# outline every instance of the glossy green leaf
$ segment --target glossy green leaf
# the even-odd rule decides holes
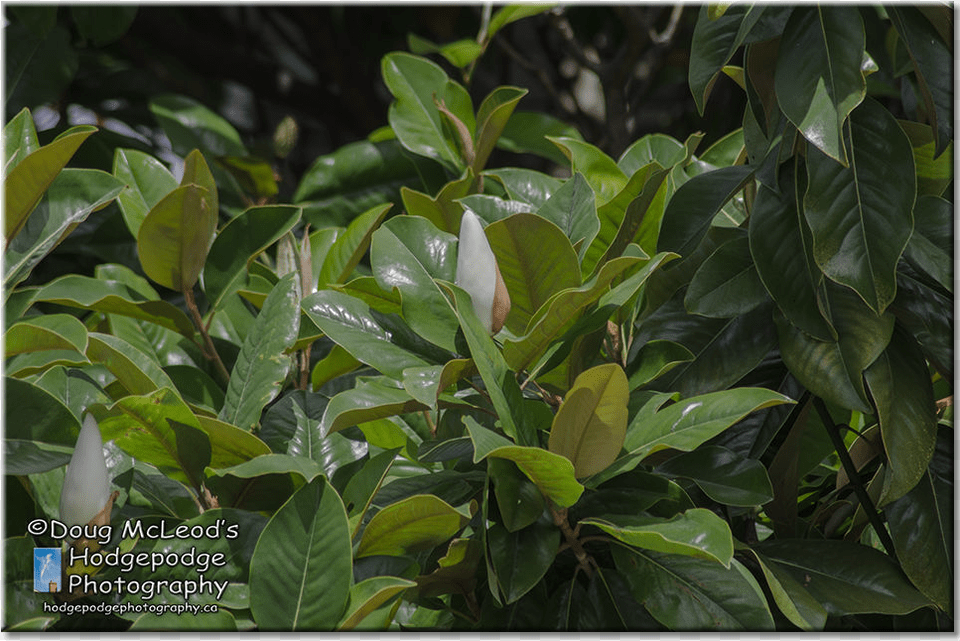
[[[247,155],[242,157],[234,156],[221,156],[217,158],[217,163],[228,172],[237,182],[242,190],[259,201],[276,197],[279,191],[272,165],[265,160],[256,156]]]
[[[224,299],[242,285],[247,265],[258,255],[276,242],[296,225],[302,215],[299,207],[277,205],[250,208],[230,220],[219,232],[211,247],[203,269],[203,284],[205,293],[212,309],[219,309]]]
[[[337,630],[345,630],[364,629],[364,619],[377,609],[388,603],[395,597],[408,589],[416,586],[415,582],[403,578],[391,576],[379,576],[365,579],[351,586],[345,616],[337,626]]]
[[[144,395],[151,393],[161,388],[167,388],[172,391],[176,389],[175,385],[161,368],[157,362],[124,340],[112,335],[92,332],[88,336],[88,345],[85,353],[91,362],[104,365],[131,394]]]
[[[576,128],[548,114],[539,112],[515,111],[503,131],[497,142],[499,148],[516,153],[530,153],[547,159],[561,166],[569,166],[569,159],[549,139],[556,137],[562,137],[583,140]]]
[[[102,171],[86,169],[64,169],[55,177],[41,200],[18,233],[8,245],[4,255],[4,283],[7,288],[11,288],[28,277],[35,266],[70,234],[78,224],[84,221],[91,213],[104,207],[118,195],[123,187],[121,182]]]
[[[321,432],[325,435],[356,425],[381,418],[428,409],[430,408],[414,398],[404,390],[374,379],[359,382],[355,388],[341,392],[330,399],[321,422]]]
[[[302,487],[276,512],[263,530],[250,563],[250,610],[261,630],[331,630],[337,625],[348,601],[352,572],[350,533],[342,501],[325,478],[321,477]]]
[[[379,286],[385,290],[398,289],[401,296],[401,314],[412,330],[425,339],[450,351],[456,351],[454,339],[458,328],[457,317],[446,298],[431,277],[426,268],[407,246],[391,229],[382,228],[374,232],[371,242],[371,268]]]
[[[837,540],[809,540],[767,541],[753,547],[771,563],[783,568],[819,602],[831,616],[865,613],[905,614],[930,604],[929,600],[909,584],[897,564],[882,552],[856,543]]]
[[[394,52],[383,57],[381,69],[384,82],[395,98],[388,113],[390,125],[403,145],[412,152],[438,161],[458,174],[465,166],[454,141],[444,134],[444,125],[434,100],[444,100],[448,108],[472,130],[473,122],[472,107],[467,116],[455,91],[448,97],[448,77],[438,65],[426,59],[400,52]]]
[[[212,240],[216,222],[216,212],[210,212],[206,189],[190,184],[176,189],[164,198],[152,209],[141,225],[138,237],[138,252],[144,272],[155,282],[175,291],[185,291],[195,284],[203,267]]]
[[[658,251],[673,251],[685,257],[695,249],[709,228],[714,217],[724,204],[743,188],[752,177],[755,169],[748,166],[732,166],[719,169],[695,176],[681,186],[670,200],[664,213],[657,245]]]
[[[209,437],[199,426],[197,419],[182,400],[171,389],[163,388],[149,394],[124,397],[106,409],[104,417],[100,419],[99,424],[104,440],[112,440],[122,449],[137,459],[153,465],[172,478],[186,483],[196,489],[202,485],[204,468],[210,463],[211,449]]]
[[[53,281],[40,289],[34,301],[43,301],[65,306],[121,315],[146,320],[189,337],[193,336],[194,332],[193,326],[186,314],[168,302],[159,300],[143,300],[142,295],[118,281],[104,280],[73,274],[69,274]]]
[[[4,177],[25,158],[40,147],[31,112],[25,107],[3,127],[3,142],[4,164],[3,173]]]
[[[463,39],[440,45],[410,33],[407,37],[407,41],[410,52],[419,55],[435,53],[442,55],[449,63],[459,68],[464,68],[479,57],[483,53],[483,48],[476,40],[468,39]]]
[[[365,212],[352,221],[331,247],[325,259],[318,276],[318,284],[323,285],[345,282],[366,252],[369,247],[373,233],[381,223],[392,205],[388,203],[373,208]]]
[[[293,345],[299,331],[301,287],[296,274],[288,274],[273,288],[241,348],[231,375],[219,419],[248,430],[255,428],[259,423],[262,410],[278,394],[290,367],[290,359],[283,353]]]
[[[259,438],[250,433],[235,426],[210,417],[197,415],[197,419],[202,430],[208,434],[211,446],[211,452],[210,467],[218,469],[228,468],[270,453],[270,448]]]
[[[149,103],[149,108],[171,141],[174,152],[185,157],[192,150],[197,148],[217,156],[243,156],[247,153],[235,128],[226,120],[194,99],[179,95],[170,95],[155,96]]]
[[[400,323],[398,316],[383,313],[371,308],[367,303],[347,294],[332,290],[323,290],[302,299],[302,309],[325,334],[359,360],[394,378],[400,378],[405,368],[432,365],[428,358],[437,355],[439,361],[445,361],[439,348],[431,347]]]
[[[551,524],[538,522],[526,528],[512,533],[496,523],[487,529],[487,541],[490,559],[496,569],[496,581],[506,603],[513,603],[519,599],[537,584],[553,564],[560,546],[560,531]]]
[[[73,349],[81,353],[85,351],[87,343],[87,330],[80,321],[68,314],[48,314],[24,319],[10,326],[3,336],[5,359],[17,354],[56,349]]]
[[[851,290],[833,286],[827,292],[834,326],[838,333],[838,341],[825,342],[813,339],[795,327],[778,313],[774,315],[779,337],[782,358],[789,369],[805,387],[822,398],[844,407],[868,413],[872,412],[863,384],[862,374],[878,357],[889,342],[893,331],[894,319],[890,312],[877,317]]]
[[[953,293],[953,277],[954,273],[952,255],[952,219],[953,207],[951,203],[941,198],[932,196],[919,196],[914,208],[915,227],[904,253],[905,258],[913,265],[932,277],[949,292]]]
[[[629,373],[629,387],[631,391],[636,389],[654,380],[677,365],[694,360],[694,354],[682,345],[667,340],[651,340],[643,345],[632,362]],[[637,363],[634,367],[632,363]]]
[[[713,317],[728,318],[745,313],[755,308],[768,299],[767,293],[760,279],[750,251],[748,238],[743,237],[724,244],[708,257],[693,276],[685,296],[685,307],[692,313]]]
[[[3,442],[3,453],[5,457],[5,474],[16,475],[25,475],[41,473],[66,465],[70,462],[74,449],[68,446],[56,446],[33,441],[5,438]]]
[[[902,271],[898,273],[898,293],[894,305],[898,320],[918,340],[925,355],[937,371],[947,378],[952,378],[954,345],[953,340],[954,333],[952,316],[942,313],[952,305],[952,300],[939,291],[922,283],[915,277],[906,276]]]
[[[535,213],[552,222],[562,230],[572,244],[581,243],[580,254],[581,259],[600,229],[600,222],[597,213],[595,196],[582,174],[577,173],[559,188],[553,191]]]
[[[942,499],[938,496],[931,475],[925,474],[913,489],[884,508],[884,514],[889,524],[892,538],[901,567],[914,585],[948,614],[952,612],[952,556],[950,546],[951,538],[948,525],[941,521],[941,513],[945,506],[938,505]]]
[[[516,334],[522,333],[533,316],[553,295],[562,290],[580,286],[580,277],[577,256],[569,240],[559,228],[549,221],[535,214],[517,214],[488,226],[485,230],[510,297],[511,307],[506,319],[506,327]]]
[[[703,5],[700,9],[692,40],[688,75],[690,88],[700,114],[704,114],[704,107],[718,75],[742,43],[764,10],[764,6],[728,6],[721,16],[710,15],[710,7]]]
[[[760,409],[794,401],[769,389],[744,387],[693,397],[668,406],[646,420],[640,420],[636,416],[628,427],[624,447],[634,456],[642,458],[651,453],[667,448],[690,451],[751,413]]]
[[[508,532],[515,532],[529,526],[542,515],[545,505],[543,496],[534,484],[509,461],[504,459],[490,458],[487,463],[488,472],[492,481],[503,525]]]
[[[525,3],[508,5],[499,8],[492,14],[489,24],[487,28],[486,37],[488,41],[501,29],[505,26],[518,20],[540,14],[556,6],[555,3]]]
[[[799,209],[794,174],[788,167],[779,177],[781,194],[765,185],[760,185],[751,215],[748,231],[751,252],[759,278],[784,315],[795,325],[814,338],[826,341],[836,339],[836,331],[825,317],[818,288],[823,277],[813,258],[811,238],[809,228]]]
[[[695,631],[774,630],[774,622],[760,587],[749,571],[735,559],[731,561],[729,569],[715,562],[688,556],[650,552],[629,551],[618,547],[613,550],[615,563],[627,581],[634,596],[660,623],[675,631]]]
[[[879,419],[887,463],[887,471],[879,504],[898,499],[915,486],[922,478],[933,455],[936,438],[937,413],[933,389],[922,353],[912,338],[903,331],[894,331],[892,339],[873,364],[863,372]]]
[[[323,470],[319,463],[307,457],[275,453],[269,453],[260,455],[242,463],[226,468],[207,470],[213,472],[214,476],[221,477],[232,476],[241,479],[259,479],[273,475],[282,475],[297,479],[297,488],[323,474]],[[250,488],[243,488],[244,494]],[[208,483],[213,479],[208,476]],[[281,503],[284,497],[279,497]]]
[[[720,446],[701,446],[690,452],[673,457],[658,467],[658,472],[669,476],[684,477],[692,480],[711,498],[723,504],[746,507],[762,505],[774,499],[773,489],[765,468],[760,461],[743,457],[731,450]]]
[[[569,507],[576,503],[585,488],[575,479],[573,464],[566,458],[537,447],[526,447],[509,445],[509,441],[476,423],[470,416],[463,420],[474,443],[474,463],[486,458],[499,458],[511,461],[538,487],[545,497],[560,507]]]
[[[595,146],[573,138],[565,137],[547,137],[558,146],[571,163],[571,171],[575,174],[581,172],[596,195],[598,208],[608,202],[627,186],[629,178],[617,165],[615,161]]]
[[[335,344],[327,355],[318,361],[314,366],[311,372],[311,386],[314,392],[328,382],[359,367],[361,363],[342,347]]]
[[[813,255],[818,265],[828,277],[857,291],[872,309],[880,313],[892,302],[896,291],[895,271],[897,263],[909,239],[913,225],[913,210],[916,180],[909,141],[888,111],[872,100],[868,100],[852,114],[847,139],[853,152],[849,167],[845,167],[813,149],[808,155],[809,184],[804,200],[804,212],[813,236]]]
[[[544,173],[529,169],[507,167],[485,171],[483,176],[491,176],[501,183],[510,199],[522,202],[536,208],[542,207],[550,196],[564,184],[562,181]]]
[[[414,216],[420,216],[430,221],[441,231],[459,235],[460,223],[463,207],[458,201],[472,192],[475,180],[472,170],[468,170],[461,178],[447,183],[435,197],[405,187],[401,188],[401,195],[407,214]]]
[[[41,198],[81,145],[97,128],[87,125],[80,125],[67,130],[61,134],[52,142],[32,152],[15,166],[6,176],[4,182],[4,225],[5,235],[8,244],[23,227],[28,217],[35,209]]]
[[[151,209],[165,196],[178,186],[176,179],[161,162],[149,154],[133,149],[117,148],[114,153],[113,174],[117,178],[126,182],[126,186],[117,199],[125,222],[132,235],[136,237],[143,220]]]
[[[954,174],[952,153],[953,147],[952,140],[940,155],[935,155],[936,149],[933,129],[928,125],[910,121],[898,119],[898,123],[911,142],[916,170],[918,196],[930,195],[935,196],[941,196],[952,181]]]
[[[754,550],[750,550],[759,563],[761,570],[777,606],[788,620],[803,631],[816,631],[823,630],[827,619],[827,613],[808,591],[784,569],[770,562]]]
[[[74,447],[80,430],[80,422],[65,404],[47,391],[31,382],[4,377],[5,438],[39,442]]]
[[[631,267],[642,261],[635,257],[622,257],[610,261],[602,267],[599,274],[580,287],[561,291],[556,294],[542,306],[530,321],[526,334],[520,339],[509,339],[505,341],[503,355],[510,367],[520,372],[542,355],[553,341],[560,338],[565,327],[579,317],[583,309],[598,300],[607,290],[611,282]],[[644,266],[642,271],[652,271],[660,263],[652,261]]]
[[[683,161],[686,154],[684,145],[669,135],[663,134],[647,134],[633,143],[626,149],[616,163],[625,174],[631,176],[644,166],[654,162],[663,167],[671,167]]]
[[[490,224],[520,213],[529,213],[533,211],[533,207],[529,204],[519,200],[507,200],[496,196],[484,194],[473,194],[462,198],[458,201],[461,206],[474,213],[486,224]]]
[[[397,556],[434,548],[450,538],[463,526],[464,517],[458,511],[441,499],[433,495],[425,494],[411,497],[385,507],[376,513],[365,528],[357,552],[357,558],[373,555],[390,555]]]
[[[946,150],[953,137],[953,86],[947,80],[950,74],[952,57],[951,43],[946,42],[938,35],[936,26],[924,16],[922,10],[912,7],[895,7],[888,14],[913,63],[925,108],[926,116],[936,132],[936,156]]]
[[[585,525],[594,525],[619,540],[636,547],[665,553],[691,556],[717,562],[729,569],[733,556],[733,538],[727,523],[711,511],[704,508],[694,508],[668,519],[645,516],[618,515],[614,522],[599,518],[589,518],[579,521]]]
[[[780,108],[806,139],[824,154],[845,166],[848,161],[849,146],[845,147],[843,132],[844,122],[865,97],[866,85],[861,66],[864,54],[865,39],[863,22],[858,12],[849,7],[817,6],[794,10],[786,25],[778,52],[775,73],[775,88]]]
[[[457,237],[452,234],[441,231],[429,221],[419,216],[406,215],[408,216],[397,216],[384,223],[384,227],[388,228],[407,248],[416,258],[431,277],[441,280],[454,281],[456,274],[456,253]]]
[[[564,456],[573,463],[576,477],[581,478],[600,472],[616,459],[622,447],[627,425],[627,405],[629,398],[628,382],[623,370],[616,362],[590,368],[578,375],[559,409],[554,417],[549,437],[548,451]]]
[[[476,118],[476,131],[475,158],[472,166],[475,174],[479,173],[484,167],[520,99],[529,92],[525,89],[505,86],[501,86],[493,90],[483,101],[477,111]]]

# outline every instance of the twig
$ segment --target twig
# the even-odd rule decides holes
[[[889,534],[884,526],[869,494],[861,479],[841,437],[839,431],[822,399],[814,395],[813,403],[825,427],[850,481],[868,519],[873,527],[886,551],[893,559],[897,559],[894,546]]]
[[[201,316],[192,292],[192,288],[187,288],[184,292],[185,301],[195,325],[203,337],[206,348],[204,351],[206,357],[214,362],[215,368],[225,384],[229,384],[230,378],[230,374],[218,354]]]
[[[591,564],[592,560],[583,547],[581,542],[577,537],[579,526],[576,531],[571,529],[567,518],[568,511],[566,507],[558,510],[551,504],[550,509],[555,524],[559,527],[565,538],[567,544],[574,554],[578,561],[578,567],[583,570],[588,577],[592,577],[593,571]]]

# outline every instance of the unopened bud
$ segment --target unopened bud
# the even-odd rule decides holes
[[[479,219],[473,212],[466,210],[462,216],[459,241],[456,284],[470,294],[475,311],[489,333],[495,334],[502,328],[506,317],[510,309],[510,299],[494,255]]]
[[[66,471],[60,499],[60,520],[67,525],[86,525],[101,514],[110,499],[110,487],[104,454],[102,440],[98,425],[92,415],[88,414],[84,420],[75,449]]]

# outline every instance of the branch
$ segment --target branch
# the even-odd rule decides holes
[[[207,358],[213,361],[217,372],[223,380],[224,384],[229,384],[230,378],[230,374],[218,354],[201,316],[192,292],[192,288],[187,288],[184,292],[185,301],[189,312],[195,325],[203,337],[205,346],[204,353]]]

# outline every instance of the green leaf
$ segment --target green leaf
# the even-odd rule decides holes
[[[80,420],[75,417],[67,406],[47,391],[31,382],[5,377],[4,384],[5,429],[4,434],[5,439],[15,439],[75,447],[80,429]]]
[[[894,318],[889,312],[879,316],[873,313],[855,293],[845,288],[834,286],[827,289],[833,324],[839,334],[836,341],[825,342],[813,339],[795,327],[778,313],[774,314],[783,361],[798,380],[813,393],[835,404],[867,413],[873,413],[863,385],[862,374],[879,356],[890,341],[894,326]]]
[[[681,344],[670,341],[662,340],[652,340],[643,344],[637,354],[631,362],[629,377],[629,387],[632,391],[656,379],[681,363],[692,361],[696,356]]]
[[[43,301],[69,307],[85,309],[110,314],[118,314],[148,321],[177,332],[189,338],[194,334],[193,326],[186,314],[169,302],[158,300],[144,300],[142,295],[119,281],[97,279],[75,274],[69,274],[53,281],[41,288],[36,295],[35,302]]]
[[[487,529],[486,535],[490,559],[496,570],[496,582],[507,604],[513,603],[531,590],[543,577],[553,564],[560,546],[560,531],[550,523],[538,522],[526,528],[512,533],[496,523]]]
[[[97,128],[87,125],[81,125],[69,129],[61,134],[52,142],[32,152],[15,166],[6,176],[4,182],[4,204],[5,234],[8,244],[22,228],[44,194],[72,157],[79,147]]]
[[[688,556],[632,551],[617,547],[613,551],[616,566],[626,579],[633,595],[660,623],[675,631],[693,631],[774,630],[774,622],[760,587],[747,569],[734,558],[728,569],[715,562]]]
[[[311,387],[315,392],[326,383],[342,375],[357,369],[362,363],[356,359],[340,345],[334,344],[329,353],[316,363],[311,372]]]
[[[922,10],[910,7],[893,7],[888,14],[901,40],[905,45],[913,63],[925,108],[926,115],[937,134],[935,155],[939,155],[945,151],[953,138],[953,85],[946,80],[951,72],[952,54],[950,45],[938,35],[936,26],[922,14]]]
[[[466,167],[458,151],[456,142],[444,133],[444,125],[434,100],[443,100],[451,111],[472,130],[473,120],[472,108],[463,109],[470,104],[468,96],[465,102],[456,89],[447,89],[453,86],[464,92],[463,88],[450,81],[444,71],[437,65],[429,60],[401,52],[394,52],[383,57],[381,67],[384,82],[395,99],[389,108],[388,118],[390,125],[403,145],[412,152],[436,160],[458,174]]]
[[[904,255],[908,262],[932,277],[949,292],[953,293],[952,226],[951,228],[953,207],[951,203],[941,198],[932,196],[920,196],[914,208],[915,226]]]
[[[573,463],[576,477],[581,478],[600,472],[607,467],[617,458],[623,444],[627,423],[627,405],[629,398],[628,382],[623,370],[617,363],[608,363],[587,370],[578,375],[553,420],[549,438],[548,451],[564,456]]]
[[[722,245],[708,257],[698,269],[690,283],[684,299],[685,305],[689,312],[711,317],[728,318],[748,312],[765,302],[768,298],[751,255],[748,238],[742,237]]]
[[[230,173],[243,191],[259,201],[277,196],[279,189],[274,174],[273,166],[265,160],[256,156],[247,155],[242,157],[232,156],[219,156],[216,162]]]
[[[25,158],[39,148],[39,144],[31,112],[26,106],[4,126],[3,133],[4,166],[3,173],[4,177]]]
[[[511,307],[505,323],[508,329],[517,334],[522,333],[533,316],[553,295],[562,290],[580,286],[580,272],[576,253],[568,239],[558,227],[546,219],[534,214],[517,214],[487,226],[485,230],[510,297]]]
[[[279,392],[290,366],[290,360],[284,353],[295,341],[299,330],[300,310],[300,287],[297,273],[291,273],[281,279],[268,296],[252,328],[243,344],[232,372],[219,419],[248,430],[254,429],[259,423],[262,410]]]
[[[727,523],[711,511],[704,508],[694,508],[668,519],[644,516],[618,515],[615,522],[599,518],[589,518],[579,521],[585,525],[594,525],[619,540],[636,547],[665,553],[691,556],[717,562],[729,569],[733,556],[733,538]]]
[[[719,169],[695,176],[679,187],[669,202],[664,213],[657,245],[657,251],[673,251],[684,257],[693,252],[708,230],[714,218],[724,204],[743,188],[753,176],[755,168],[747,166],[732,166]]]
[[[196,185],[190,184],[176,189],[157,204],[143,221],[138,236],[138,250],[142,268],[153,281],[167,288],[183,292],[193,287],[203,267],[215,228],[217,213],[209,210],[209,201],[206,190]]]
[[[475,150],[475,158],[472,166],[475,174],[479,174],[486,164],[489,157],[512,115],[519,100],[529,92],[525,89],[521,89],[516,87],[502,86],[493,90],[484,100],[478,109],[476,116],[477,124]]]
[[[211,446],[211,458],[209,466],[218,469],[233,467],[256,458],[270,453],[270,449],[266,443],[252,434],[235,426],[207,416],[198,415],[197,419],[202,430],[208,434]]]
[[[743,387],[698,396],[675,403],[661,410],[651,417],[641,420],[639,414],[628,426],[624,446],[632,455],[641,458],[662,449],[671,448],[683,451],[691,451],[751,413],[760,409],[794,401],[776,392],[767,389]]]
[[[468,39],[462,39],[442,45],[437,44],[409,32],[407,36],[408,47],[412,53],[419,55],[435,53],[442,55],[450,64],[462,69],[478,58],[483,53],[483,48],[476,40]]]
[[[375,379],[359,381],[356,388],[343,391],[331,398],[324,412],[320,427],[321,433],[325,435],[359,424],[391,416],[429,409],[429,407],[414,398],[405,390],[389,386],[383,381]]]
[[[844,148],[843,123],[864,98],[867,87],[861,67],[865,49],[864,27],[859,12],[850,7],[830,6],[802,7],[793,11],[786,25],[778,52],[775,74],[776,95],[782,111],[810,143],[842,165],[847,165],[849,148]]]
[[[764,11],[764,6],[727,6],[721,16],[711,15],[711,7],[704,5],[700,9],[692,40],[688,75],[690,88],[699,112],[703,116],[705,105],[717,76],[743,42]]]
[[[33,441],[5,438],[3,442],[3,452],[6,459],[4,473],[11,475],[26,475],[42,473],[69,464],[73,454],[74,448],[67,446],[56,446]]]
[[[690,452],[673,457],[658,467],[657,471],[668,476],[690,478],[711,498],[723,504],[746,507],[763,505],[774,499],[773,488],[763,464],[756,459],[744,458],[731,450],[720,446],[701,446]]]
[[[911,491],[884,507],[884,514],[890,527],[890,531],[901,567],[914,585],[950,616],[952,609],[952,556],[950,546],[952,538],[948,524],[942,522],[940,514],[944,508],[940,503],[931,473],[926,473]]]
[[[211,447],[209,438],[185,403],[169,388],[163,388],[149,394],[124,397],[106,409],[99,423],[104,440],[114,440],[116,445],[135,458],[155,466],[162,472],[175,479],[186,483],[198,491],[203,482],[203,470],[210,463]]]
[[[484,171],[484,176],[491,176],[501,183],[509,198],[529,205],[535,208],[542,207],[550,196],[564,184],[561,180],[535,170],[509,167]],[[556,150],[555,145],[550,146]]]
[[[361,581],[351,586],[345,614],[340,623],[336,626],[336,630],[344,630],[365,629],[363,623],[365,618],[374,611],[388,603],[395,597],[409,588],[416,587],[416,583],[412,581],[398,577],[390,576],[376,576]]]
[[[458,511],[441,499],[431,494],[424,494],[410,497],[385,507],[376,513],[364,529],[357,552],[357,558],[374,555],[384,555],[399,556],[434,548],[455,535],[464,526],[465,518]]]
[[[580,257],[581,259],[600,229],[600,223],[597,213],[595,196],[582,174],[577,173],[558,189],[554,190],[536,212],[540,216],[552,222],[562,230],[573,245],[581,241]]]
[[[464,207],[457,201],[472,193],[475,181],[472,170],[467,170],[460,179],[448,182],[439,192],[435,198],[423,193],[405,187],[401,188],[401,195],[407,214],[414,216],[420,216],[432,222],[439,230],[459,236],[460,221]]]
[[[525,3],[523,4],[514,4],[501,7],[491,16],[486,35],[486,40],[490,41],[496,33],[506,25],[521,19],[542,13],[556,6],[556,3],[543,3],[539,4]]]
[[[458,326],[456,314],[420,260],[392,230],[384,227],[374,232],[371,243],[371,267],[378,284],[385,292],[395,288],[400,291],[402,315],[412,330],[425,339],[450,351],[456,351],[455,338]]]
[[[439,348],[431,350],[424,345],[425,341],[415,335],[392,314],[385,314],[373,309],[365,302],[347,294],[332,290],[323,290],[304,298],[301,304],[303,311],[329,337],[345,349],[358,360],[371,366],[389,376],[400,379],[405,368],[432,365],[428,359],[431,352],[436,353]],[[445,362],[445,357],[437,360]]]
[[[915,486],[923,477],[934,452],[937,427],[937,409],[926,363],[921,352],[912,337],[902,330],[894,331],[892,339],[873,364],[863,372],[879,420],[887,464],[879,505],[898,499]]]
[[[472,417],[466,416],[464,421],[471,439],[474,443],[474,463],[487,458],[499,458],[511,461],[538,487],[545,497],[560,507],[569,507],[576,503],[585,488],[575,479],[573,464],[566,458],[537,447],[526,447],[509,445],[509,441],[475,422]]]
[[[515,111],[503,131],[497,142],[497,147],[513,153],[530,153],[545,158],[558,165],[563,166],[569,165],[569,160],[557,146],[550,141],[551,138],[560,137],[582,140],[580,133],[572,126],[548,114],[537,112]],[[505,171],[524,171],[519,169],[504,168],[495,170],[498,174]]]
[[[236,291],[243,283],[247,266],[262,252],[276,242],[299,222],[302,209],[292,206],[276,205],[274,206],[251,207],[229,221],[218,234],[211,247],[203,268],[203,287],[211,309],[218,310],[226,297]]]
[[[543,496],[532,482],[512,463],[504,459],[490,458],[487,463],[488,472],[492,481],[503,525],[510,532],[515,532],[529,526],[542,515],[545,505]],[[472,441],[468,440],[472,451]]]
[[[69,314],[48,314],[23,319],[8,328],[3,337],[5,359],[17,354],[48,350],[72,349],[82,353],[87,349],[87,330],[81,322]]]
[[[11,288],[28,277],[35,266],[70,234],[78,224],[84,221],[91,213],[104,207],[118,195],[123,187],[122,183],[105,172],[87,169],[64,169],[53,180],[43,197],[20,231],[9,243],[4,254],[4,283],[6,288]]]
[[[849,167],[845,167],[813,149],[808,155],[809,184],[804,200],[804,212],[813,236],[813,255],[818,265],[828,277],[855,290],[879,314],[892,302],[896,292],[896,265],[909,239],[913,225],[913,208],[916,186],[910,143],[890,113],[876,102],[868,100],[852,114],[847,138],[852,152]]]
[[[125,222],[132,235],[136,238],[143,220],[151,209],[165,196],[178,186],[176,179],[162,163],[152,156],[138,150],[117,148],[114,153],[113,174],[117,178],[126,182],[126,186],[117,199]]]
[[[916,169],[918,196],[930,195],[935,196],[942,195],[953,179],[952,141],[948,143],[942,154],[935,156],[935,147],[936,143],[933,130],[929,125],[898,119],[898,123],[911,142]]]
[[[774,564],[753,550],[748,550],[755,556],[770,590],[779,609],[788,619],[792,623],[804,631],[816,631],[823,630],[827,619],[827,613],[808,591],[785,570]]]
[[[70,11],[74,22],[82,37],[91,40],[95,46],[100,47],[114,42],[124,35],[132,23],[137,13],[137,7],[126,5],[95,6],[71,6]]]
[[[571,163],[571,170],[574,174],[582,173],[597,196],[597,202],[598,208],[613,199],[617,194],[627,186],[628,176],[617,166],[616,162],[598,148],[583,141],[568,137],[548,137],[548,139],[558,146]]]
[[[657,133],[645,135],[633,143],[626,149],[616,163],[625,174],[631,176],[643,167],[653,162],[657,163],[662,167],[671,167],[683,161],[686,155],[686,150],[683,144],[671,136]]]
[[[507,200],[496,196],[484,194],[473,194],[457,200],[459,204],[467,210],[473,211],[485,224],[490,224],[520,213],[530,213],[534,210],[530,204],[517,200]]]
[[[457,237],[452,234],[441,231],[429,221],[419,216],[406,215],[393,217],[383,225],[400,239],[400,240],[422,265],[429,275],[435,279],[453,281],[456,275],[456,251]]]
[[[905,614],[930,604],[929,600],[909,584],[895,562],[882,552],[856,543],[837,540],[809,540],[768,541],[755,545],[755,549],[770,561],[769,565],[782,567],[814,597],[831,616],[865,613]]]
[[[115,376],[117,381],[132,394],[137,395],[149,394],[161,388],[167,388],[172,391],[177,388],[157,362],[122,339],[108,334],[91,332],[88,336],[88,345],[85,353],[91,362],[103,365]]]
[[[181,156],[185,157],[193,150],[198,148],[216,156],[245,156],[247,153],[235,128],[226,120],[209,109],[199,102],[185,96],[171,94],[154,97],[149,104],[149,108],[169,138],[174,152]]]
[[[318,282],[321,286],[331,284],[345,282],[366,252],[370,245],[372,235],[382,222],[392,205],[388,203],[375,207],[365,212],[352,221],[347,228],[337,239],[329,250],[319,273]]]
[[[332,630],[338,623],[348,600],[352,576],[351,544],[347,516],[340,498],[324,477],[318,477],[300,489],[276,512],[262,532],[250,563],[250,610],[260,630]]]
[[[813,260],[812,241],[808,225],[798,206],[798,197],[794,172],[788,166],[779,176],[780,194],[766,185],[760,185],[750,218],[749,233],[750,248],[759,278],[784,315],[795,325],[814,338],[825,341],[836,340],[836,331],[824,316],[822,296],[818,289],[824,277]]]

